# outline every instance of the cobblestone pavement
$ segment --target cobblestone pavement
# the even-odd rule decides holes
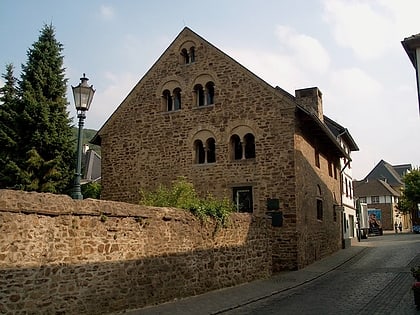
[[[250,304],[224,313],[229,315],[248,314],[359,314],[367,315],[374,314],[417,314],[411,290],[413,279],[410,272],[410,266],[420,264],[420,244],[416,235],[388,235],[373,239],[366,243],[370,246],[357,256],[316,280],[287,292],[280,293],[257,303]]]
[[[128,314],[224,314],[228,315],[247,314],[382,314],[420,314],[416,309],[411,288],[413,281],[410,271],[411,266],[420,265],[420,235],[407,233],[393,234],[388,233],[378,237],[371,237],[360,242],[353,241],[352,247],[342,250],[301,270],[278,274],[267,280],[256,281],[235,287],[210,292],[205,294],[160,305],[126,312]]]

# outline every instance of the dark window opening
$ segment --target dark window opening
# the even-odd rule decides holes
[[[233,159],[236,160],[241,160],[242,158],[242,145],[239,136],[235,135],[234,134],[231,138],[231,142],[233,154]]]
[[[202,106],[205,105],[204,91],[202,86],[199,84],[194,87],[194,88],[196,95],[197,100],[197,104],[198,106]]]
[[[184,64],[189,64],[190,62],[190,58],[188,53],[186,49],[182,49],[181,54],[183,58],[184,62]]]
[[[194,62],[195,62],[195,49],[196,48],[192,47],[190,49],[189,59],[191,63]]]
[[[195,49],[196,48],[192,47],[188,50],[185,48],[181,50],[181,54],[183,61],[184,64],[189,64],[194,62],[195,60]]]
[[[333,177],[333,165],[331,161],[328,161],[328,172],[330,177]]]
[[[205,162],[205,152],[204,147],[202,141],[198,140],[196,140],[195,143],[195,151],[196,157],[195,159],[197,164],[204,164]]]
[[[209,82],[206,84],[207,100],[207,105],[214,104],[214,95],[215,91],[214,88],[214,84],[213,82]]]
[[[247,159],[251,158],[255,158],[255,139],[253,135],[251,134],[246,134],[244,138],[245,140],[245,158]]]
[[[216,161],[216,148],[215,141],[213,138],[209,138],[207,141],[206,145],[207,149],[207,162],[210,163],[215,163]]]
[[[318,220],[322,220],[323,218],[323,204],[322,200],[318,199],[317,200],[317,218]]]
[[[320,158],[319,153],[317,149],[315,149],[315,163],[316,167],[320,168]]]
[[[178,110],[181,109],[181,91],[178,87],[177,89],[175,89],[173,94],[174,96],[174,110]]]
[[[252,186],[248,186],[246,187],[237,187],[233,188],[233,201],[237,211],[240,212],[245,212],[252,213],[253,211]]]
[[[163,90],[163,97],[165,104],[166,110],[168,111],[172,111],[173,109],[172,98],[169,90],[165,90],[164,92]]]

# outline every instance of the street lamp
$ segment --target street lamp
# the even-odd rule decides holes
[[[416,71],[417,90],[419,107],[419,113],[420,111],[420,81],[419,83],[420,75],[420,34],[419,34],[409,37],[405,38],[401,43],[405,50]]]
[[[80,78],[81,82],[78,86],[74,87],[72,86],[73,93],[76,110],[78,115],[77,116],[79,120],[78,123],[78,130],[77,153],[76,170],[73,189],[72,194],[72,199],[83,199],[81,192],[81,170],[82,148],[82,132],[84,123],[84,119],[86,118],[85,112],[88,111],[94,95],[95,91],[92,84],[90,87],[87,83],[88,79],[84,73],[82,78]]]

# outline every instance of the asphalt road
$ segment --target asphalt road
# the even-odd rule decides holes
[[[222,313],[226,315],[263,314],[341,314],[394,314],[399,315],[420,314],[415,308],[413,294],[411,289],[414,279],[410,272],[411,266],[420,266],[420,234],[386,234],[382,236],[372,237],[362,243],[368,248],[343,265],[316,280],[288,291],[280,293],[268,298]]]

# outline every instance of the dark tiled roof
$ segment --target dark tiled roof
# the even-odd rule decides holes
[[[374,168],[365,178],[364,180],[370,180],[379,179],[384,181],[388,183],[390,186],[395,187],[402,187],[403,185],[402,178],[398,171],[390,164],[383,160],[381,160]]]
[[[331,131],[337,138],[339,137],[343,139],[343,141],[347,144],[351,151],[359,151],[359,149],[357,145],[347,128],[345,128],[336,122],[324,115],[324,121],[327,126]]]
[[[353,181],[354,195],[358,197],[375,196],[400,196],[400,192],[392,188],[389,184],[382,180],[376,179],[371,180]]]
[[[401,178],[407,173],[407,172],[412,170],[412,165],[410,164],[404,164],[400,165],[393,165],[394,170],[398,173]]]

